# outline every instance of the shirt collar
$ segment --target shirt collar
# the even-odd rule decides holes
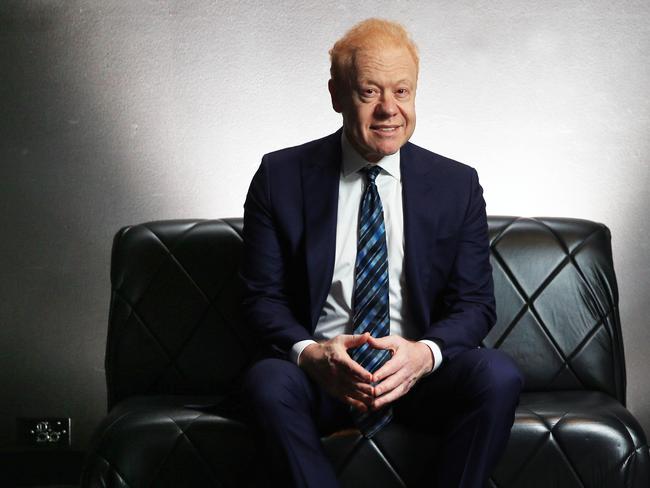
[[[364,159],[354,148],[349,141],[343,129],[341,137],[342,157],[342,176],[345,178],[357,172],[366,166],[373,164]],[[400,150],[395,153],[385,156],[377,163],[382,169],[385,172],[399,181],[401,180],[400,163]]]

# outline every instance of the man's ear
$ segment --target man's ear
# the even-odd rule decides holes
[[[328,80],[328,89],[331,97],[332,105],[333,109],[338,113],[342,113],[342,105],[339,92],[333,79]]]

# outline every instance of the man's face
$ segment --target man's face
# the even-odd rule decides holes
[[[342,113],[344,129],[349,140],[355,149],[369,162],[378,162],[383,156],[396,153],[410,138],[415,128],[415,99],[417,76],[416,65],[409,51],[404,46],[381,50],[375,49],[357,53],[352,72],[350,76],[351,84],[347,85],[343,81],[339,87],[330,81],[330,91],[334,108],[338,112]]]

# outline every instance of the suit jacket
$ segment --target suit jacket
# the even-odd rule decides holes
[[[341,130],[324,138],[265,155],[253,179],[245,202],[244,225],[244,255],[241,275],[244,285],[244,317],[267,353],[284,356],[297,341],[311,338],[330,287],[334,268],[338,195],[341,161]],[[423,339],[433,340],[441,346],[443,358],[450,359],[461,351],[478,346],[496,320],[485,205],[476,171],[471,167],[436,154],[407,142],[400,152],[402,182],[405,242],[405,276],[408,293],[407,303]]]

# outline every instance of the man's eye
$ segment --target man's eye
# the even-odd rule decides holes
[[[408,94],[408,90],[404,88],[401,88],[396,91],[397,95],[404,96]]]

